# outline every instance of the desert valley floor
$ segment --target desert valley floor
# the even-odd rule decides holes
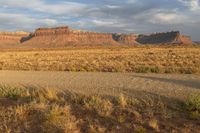
[[[91,94],[98,94],[116,96],[122,93],[132,96],[136,96],[141,93],[149,93],[153,95],[158,95],[162,97],[175,98],[179,100],[184,99],[191,95],[191,94],[198,93],[200,94],[200,76],[198,75],[171,74],[147,74],[125,73],[109,73],[87,72],[50,72],[18,71],[0,71],[0,83],[5,85],[6,84],[10,85],[30,87],[47,88],[55,88],[66,89],[70,91],[78,93]]]
[[[0,49],[0,132],[10,133],[9,132],[17,133],[21,132],[42,133],[50,132],[55,133],[152,133],[158,132],[167,133],[171,132],[176,133],[199,133],[200,129],[200,67],[200,56],[200,46],[152,46],[120,47],[92,47],[48,49]]]

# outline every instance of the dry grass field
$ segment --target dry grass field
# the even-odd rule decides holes
[[[22,133],[26,132],[39,133],[116,133],[152,133],[156,132],[169,133],[198,133],[200,130],[200,95],[196,93],[182,100],[170,96],[166,97],[153,92],[142,91],[137,93],[133,91],[134,95],[129,95],[123,92],[116,95],[106,92],[101,94],[97,90],[95,94],[75,92],[68,89],[42,88],[36,88],[27,86],[17,87],[4,86],[0,85],[0,132],[5,133]],[[47,71],[72,71],[101,72],[126,72],[149,73],[170,73],[193,74],[200,74],[200,46],[183,47],[159,46],[143,46],[138,47],[107,47],[85,48],[45,49],[25,50],[26,49],[0,50],[0,69],[5,70]],[[191,82],[185,84],[188,91],[190,91],[188,85],[195,83]],[[163,81],[169,81],[169,79],[155,78]],[[147,82],[148,77],[143,81]],[[175,80],[174,84],[180,80]],[[137,81],[137,84],[142,83]],[[184,85],[182,81],[180,83]]]
[[[155,132],[169,133],[197,133],[200,129],[200,96],[195,95],[190,97],[184,101],[179,101],[172,99],[163,99],[162,97],[143,94],[143,98],[129,97],[125,95],[114,96],[96,95],[84,95],[56,89],[46,88],[48,89],[24,88],[20,88],[5,86],[0,86],[0,132],[5,133],[20,133],[24,132],[35,133],[77,133],[81,132],[86,133],[147,133]]]
[[[60,49],[54,50],[0,50],[0,69],[5,70],[21,70],[52,71],[87,71],[94,72],[92,71],[109,72],[130,72],[149,73],[147,72],[156,73],[182,73],[187,74],[196,73],[200,73],[200,46],[180,47],[166,47],[162,46],[158,47],[150,46],[143,47],[117,47],[83,48]]]

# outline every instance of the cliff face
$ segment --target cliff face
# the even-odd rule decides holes
[[[0,48],[10,48],[17,47],[20,43],[21,38],[28,35],[30,33],[24,32],[0,32]]]
[[[135,34],[121,34],[115,33],[117,34],[103,33],[92,32],[77,30],[71,30],[69,27],[65,26],[66,27],[48,28],[39,28],[35,30],[36,31],[32,33],[20,32],[0,32],[0,48],[8,48],[19,47],[40,48],[65,47],[66,46],[78,46],[85,45],[89,46],[102,45],[127,45],[148,44],[173,44],[188,45],[193,44],[191,39],[188,36],[182,35],[177,31],[173,32],[159,33],[147,35],[139,35],[139,36]]]
[[[179,34],[176,38],[173,43],[177,44],[178,41],[179,43],[178,44],[188,45],[193,44],[193,43],[190,37],[188,36],[183,35]]]
[[[134,34],[113,34],[113,39],[115,40],[119,43],[123,45],[134,45],[139,44],[136,40],[138,36]]]
[[[36,30],[33,34],[33,36],[44,36],[59,35],[68,34],[70,32],[69,27],[65,26],[67,27],[63,27],[51,28],[40,28],[36,29]]]
[[[24,46],[28,46],[45,47],[55,47],[59,46],[61,47],[75,45],[118,45],[118,41],[117,43],[112,37],[112,34],[101,33],[91,32],[87,32],[76,30],[71,30],[67,27],[60,27],[56,28],[40,28],[38,29],[33,33],[27,37],[25,37],[20,41],[22,41]]]
[[[139,35],[139,37],[135,40],[142,44],[181,44],[188,45],[192,44],[192,42],[191,38],[187,36],[181,35],[179,31],[175,31],[173,32],[159,33],[148,35]]]
[[[22,32],[0,32],[0,41],[5,40],[12,40],[19,41],[20,43],[20,39],[23,37],[28,35],[30,33]]]

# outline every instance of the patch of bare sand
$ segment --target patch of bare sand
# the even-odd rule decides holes
[[[0,71],[0,84],[5,85],[13,85],[31,87],[29,86],[36,87],[44,87],[66,89],[74,92],[88,94],[95,94],[110,95],[112,96],[121,94],[121,93],[132,96],[139,96],[139,94],[145,94],[143,93],[154,95],[158,95],[164,97],[177,99],[182,100],[193,94],[200,93],[200,75],[166,74],[147,74],[125,73],[108,73],[76,72],[48,72],[20,71]]]

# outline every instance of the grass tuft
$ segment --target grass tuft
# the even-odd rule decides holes
[[[94,95],[90,96],[71,92],[66,92],[56,89],[42,89],[5,87],[1,87],[0,110],[0,132],[5,133],[16,133],[27,132],[34,133],[38,132],[44,133],[49,132],[62,133],[101,132],[99,133],[112,132],[118,132],[122,133],[127,132],[143,133],[150,132],[179,132],[192,131],[197,132],[200,130],[199,121],[200,108],[199,103],[200,99],[199,95],[192,96],[186,101],[185,106],[187,112],[180,108],[176,109],[166,106],[166,102],[163,102],[159,96],[142,95],[142,100],[132,97],[127,97],[123,95],[113,97]],[[176,119],[168,118],[166,117],[166,113],[170,113],[168,111],[172,112],[176,115]],[[183,121],[187,121],[190,126],[187,127]],[[13,97],[18,99],[20,100],[12,100]],[[188,111],[191,117],[189,119],[188,117]],[[24,98],[28,98],[30,100],[24,100]],[[117,105],[115,100],[115,99],[117,99]]]
[[[14,87],[4,86],[0,86],[0,97],[10,98],[11,99],[16,100],[22,97],[25,97],[30,96],[30,95],[27,89],[18,87]]]
[[[99,114],[99,115],[103,116],[107,116],[111,114],[113,110],[113,105],[110,101],[106,99],[102,99],[101,97],[97,96],[90,96],[92,97],[88,97],[84,99],[84,106],[89,109],[93,110]]]
[[[200,95],[193,95],[191,96],[186,100],[185,105],[185,109],[190,112],[190,117],[194,119],[199,119],[200,117]]]

